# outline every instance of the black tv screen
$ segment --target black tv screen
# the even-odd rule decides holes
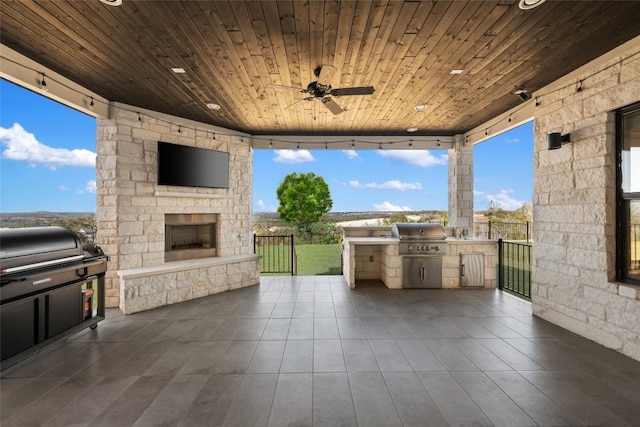
[[[214,188],[229,188],[229,154],[225,152],[186,146],[158,141],[158,185],[165,185]]]

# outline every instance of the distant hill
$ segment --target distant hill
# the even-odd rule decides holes
[[[84,218],[90,215],[95,215],[95,212],[53,212],[40,211],[36,212],[26,212],[22,213],[18,212],[4,213],[0,213],[0,227],[7,228],[33,227],[44,226],[48,226],[55,221],[64,220],[69,220],[79,218]]]

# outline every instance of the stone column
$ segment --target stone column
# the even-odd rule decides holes
[[[473,200],[473,145],[466,146],[462,135],[455,136],[455,143],[454,148],[449,150],[449,173],[448,184],[449,188],[448,199],[449,226],[458,227],[469,229],[471,234],[473,227],[473,215],[474,211]]]

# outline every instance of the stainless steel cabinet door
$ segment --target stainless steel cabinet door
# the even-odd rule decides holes
[[[403,279],[403,288],[442,288],[442,257],[402,257]]]
[[[421,288],[422,284],[423,276],[422,259],[417,257],[403,257],[402,260],[403,276],[402,280],[403,288]]]
[[[461,287],[484,287],[484,254],[480,253],[460,253],[460,283]]]

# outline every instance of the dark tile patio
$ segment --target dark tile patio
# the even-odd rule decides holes
[[[85,330],[60,342],[1,373],[1,426],[74,425],[105,426],[439,426],[609,426],[640,425],[640,363],[532,316],[529,303],[495,290],[388,290],[377,281],[362,283],[357,290],[349,290],[341,276],[263,277],[260,285],[127,316],[111,309],[96,330]]]

